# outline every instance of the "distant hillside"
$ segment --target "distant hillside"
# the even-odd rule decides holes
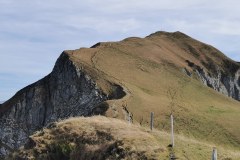
[[[170,133],[155,130],[152,132],[148,129],[115,119],[97,116],[98,117],[84,118],[83,117],[77,118],[72,118],[67,120],[52,124],[47,128],[32,135],[25,147],[14,153],[9,159],[48,159],[57,160],[61,159],[82,160],[98,159],[99,160],[134,159],[165,160],[169,159],[170,149],[168,146],[170,142]],[[175,156],[179,159],[205,160],[211,158],[212,147],[215,145],[204,142],[198,142],[197,140],[191,139],[178,135],[176,136]],[[219,146],[218,149],[218,158],[226,160],[230,159],[235,160],[240,159],[240,153],[233,150],[226,150]]]
[[[139,124],[143,126],[148,126],[150,120],[149,116],[150,112],[154,112],[155,120],[155,128],[164,131],[169,131],[170,126],[169,121],[170,114],[173,113],[175,120],[175,129],[176,133],[201,141],[207,141],[216,145],[236,150],[239,150],[240,142],[240,121],[239,117],[240,113],[240,64],[226,57],[222,52],[209,45],[198,41],[180,32],[157,32],[144,38],[130,37],[118,42],[100,42],[90,48],[82,48],[75,50],[65,50],[58,59],[51,73],[37,82],[28,86],[21,90],[13,97],[0,106],[0,156],[4,156],[23,145],[31,134],[47,125],[60,119],[65,119],[76,116],[84,116],[103,115],[120,119],[127,119],[129,114],[134,124]]]

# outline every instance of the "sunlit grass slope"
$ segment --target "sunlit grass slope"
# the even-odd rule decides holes
[[[169,130],[169,117],[172,112],[174,115],[176,133],[203,141],[207,141],[229,148],[235,148],[239,149],[240,143],[240,102],[232,99],[213,90],[203,85],[185,61],[188,60],[203,68],[211,74],[214,74],[212,69],[206,64],[213,63],[218,66],[222,71],[231,75],[231,66],[240,66],[237,63],[231,60],[218,50],[210,46],[193,39],[180,32],[171,33],[163,32],[158,32],[145,38],[132,37],[119,42],[98,43],[91,48],[83,48],[73,51],[67,51],[73,61],[78,62],[99,71],[99,74],[96,80],[101,89],[107,90],[105,86],[101,84],[101,78],[116,82],[124,87],[128,94],[124,99],[107,101],[109,108],[105,115],[122,119],[127,118],[122,109],[126,108],[132,115],[134,123],[144,125],[148,125],[150,118],[150,112],[154,112],[155,116],[155,127],[165,131]],[[183,72],[183,67],[192,72],[191,78]],[[226,64],[233,64],[227,67]]]

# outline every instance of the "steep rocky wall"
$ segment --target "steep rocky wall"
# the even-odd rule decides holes
[[[234,76],[229,76],[225,75],[220,72],[218,72],[216,77],[212,77],[203,70],[196,70],[196,72],[200,79],[203,83],[204,84],[225,95],[237,100],[240,101],[240,70],[237,71]]]
[[[205,85],[223,94],[239,101],[240,101],[240,69],[236,70],[234,73],[230,73],[226,74],[226,73],[219,69],[221,67],[215,66],[216,73],[212,74],[211,74],[202,68],[198,66],[187,60],[188,65],[193,68],[193,70],[197,75],[204,85]]]
[[[95,106],[109,98],[97,87],[97,86],[90,76],[85,73],[82,68],[75,65],[69,58],[67,54],[63,53],[62,54],[57,61],[52,73],[41,80],[27,87],[20,91],[11,99],[3,104],[0,111],[0,156],[3,156],[7,154],[13,149],[18,148],[25,143],[29,135],[45,126],[51,122],[66,118],[72,116],[76,116],[80,115],[85,116],[90,115]]]

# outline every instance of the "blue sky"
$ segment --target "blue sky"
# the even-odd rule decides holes
[[[82,47],[89,47],[100,41],[117,41],[127,37],[134,36],[143,37],[160,30],[169,31],[181,31],[199,40],[210,44],[214,46],[236,61],[240,61],[240,15],[239,8],[240,2],[233,0],[148,0],[80,0],[18,0],[0,0],[0,101],[9,99],[12,96],[20,89],[38,80],[51,72],[55,62],[62,51],[68,49],[76,49]]]

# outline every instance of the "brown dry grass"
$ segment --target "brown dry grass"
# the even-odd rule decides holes
[[[150,131],[149,129],[128,123],[121,120],[103,117],[101,116],[96,116],[94,117],[85,118],[83,117],[73,118],[55,123],[44,129],[31,136],[31,141],[25,147],[14,153],[10,159],[24,158],[27,159],[47,159],[51,160],[58,159],[84,160],[97,159],[101,160],[110,159],[140,159],[165,160],[169,159],[169,150],[168,146],[170,141],[170,135],[166,132],[156,130]],[[210,159],[212,147],[216,145],[205,142],[200,142],[195,139],[187,138],[181,135],[175,135],[176,145],[174,150],[177,157],[183,160],[187,159],[198,160],[203,160]],[[236,151],[218,146],[219,159],[231,158],[233,160],[240,158],[240,151]]]
[[[154,136],[136,126],[130,125],[120,120],[114,119],[109,119],[105,117],[97,116],[99,117],[83,118],[73,118],[54,124],[47,128],[31,136],[31,140],[25,150],[20,150],[20,152],[14,154],[15,158],[20,157],[24,157],[28,159],[83,159],[81,160],[90,159],[144,159],[149,158],[156,159],[160,156],[166,155],[166,151],[165,147],[159,144]]]

